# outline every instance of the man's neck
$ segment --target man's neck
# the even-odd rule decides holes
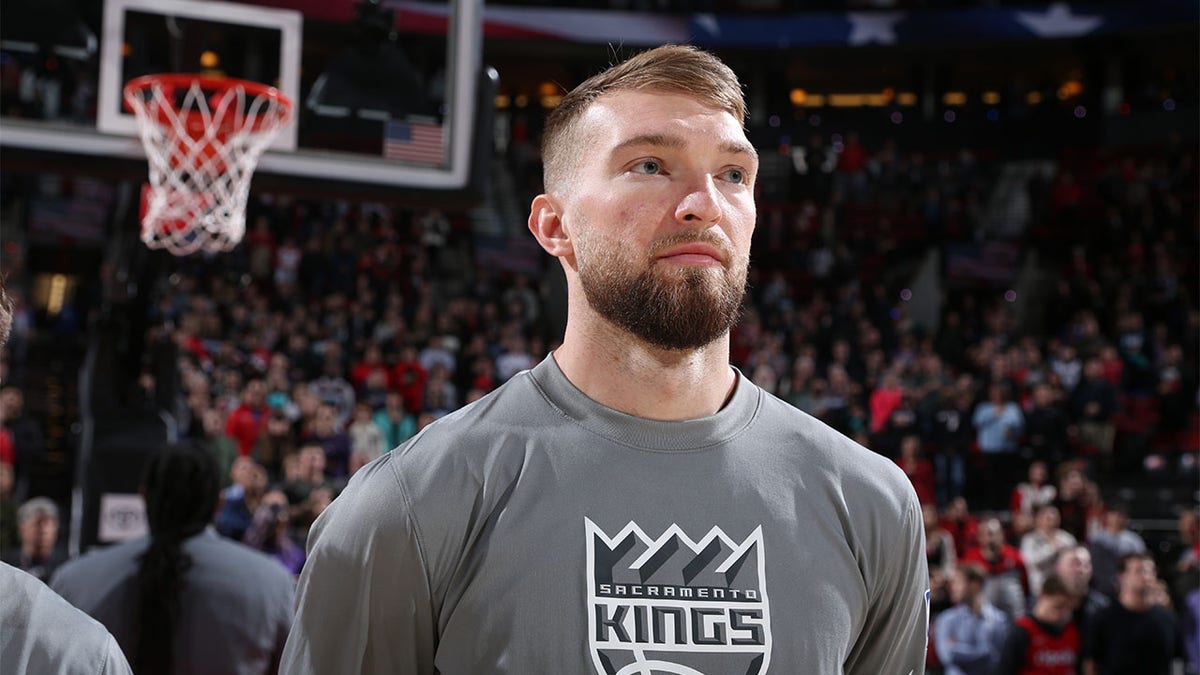
[[[665,350],[651,346],[597,316],[589,320],[569,322],[563,344],[554,353],[555,360],[569,381],[589,397],[607,407],[641,418],[666,421],[678,421],[703,418],[719,411],[728,399],[736,382],[735,374],[729,366],[729,341],[727,335],[700,349],[683,351]]]
[[[1119,603],[1129,611],[1138,612],[1143,612],[1149,610],[1151,606],[1151,602],[1144,594],[1130,593],[1122,592],[1119,596]]]

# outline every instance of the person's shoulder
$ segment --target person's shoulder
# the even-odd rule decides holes
[[[146,549],[147,537],[139,537],[130,540],[90,551],[78,557],[67,561],[57,568],[51,579],[51,587],[62,594],[75,584],[91,584],[98,569],[114,571],[126,566],[131,572],[138,555]]]
[[[251,579],[258,583],[284,583],[291,584],[291,575],[283,566],[266,554],[242,543],[217,534],[213,531],[206,530],[190,539],[185,545],[185,551],[200,554],[193,557],[193,564],[217,564],[221,566],[240,571],[244,578]]]
[[[100,672],[111,673],[129,673],[128,666],[110,633],[103,625],[74,606],[35,577],[6,564],[0,564],[0,588],[4,589],[5,599],[0,604],[0,624],[4,625],[5,636],[0,640],[0,670],[7,672],[35,672],[35,668],[50,668],[55,672],[67,674]]]
[[[916,498],[914,488],[902,469],[892,460],[861,445],[828,425],[771,394],[763,392],[760,414],[761,420],[772,428],[772,437],[782,433],[783,438],[772,438],[782,442],[778,451],[794,461],[798,472],[811,478],[819,478],[838,486],[848,500],[883,501],[896,508],[903,508]]]

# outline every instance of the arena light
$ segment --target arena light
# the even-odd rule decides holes
[[[807,107],[824,107],[826,104],[826,98],[824,95],[814,94],[809,94],[807,97]]]
[[[527,96],[523,94],[520,94],[515,97],[514,101],[515,105],[519,108],[525,108],[528,104],[529,100]]]
[[[834,107],[860,107],[866,104],[866,96],[862,94],[830,94],[829,99],[830,105]]]
[[[563,96],[559,94],[552,95],[545,95],[540,98],[540,101],[543,108],[550,109],[556,108],[561,102]]]
[[[494,99],[494,104],[497,109],[507,109],[511,105],[512,101],[510,96],[503,94],[497,94]]]
[[[915,93],[909,92],[901,92],[896,97],[896,104],[903,106],[914,106],[917,102],[917,97]]]
[[[1072,79],[1065,82],[1058,88],[1058,96],[1060,100],[1065,100],[1077,96],[1082,93],[1083,89],[1082,83],[1077,80]]]
[[[995,105],[999,103],[1001,98],[999,93],[995,91],[987,91],[982,94],[982,102],[988,105]]]
[[[866,94],[865,101],[867,106],[876,107],[881,107],[886,106],[889,102],[888,97],[883,94]]]
[[[943,104],[950,106],[959,106],[964,105],[967,101],[967,96],[964,92],[956,91],[946,92],[942,98]]]
[[[792,104],[796,106],[802,106],[806,105],[808,94],[803,88],[794,88],[789,92],[789,97]]]
[[[1026,95],[1026,100],[1027,104],[1032,105],[1036,105],[1042,102],[1043,98],[1042,94],[1037,91],[1031,91]]]

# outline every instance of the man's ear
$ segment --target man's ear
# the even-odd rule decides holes
[[[528,226],[540,245],[551,255],[560,258],[573,255],[573,245],[562,219],[561,209],[556,200],[546,194],[539,194],[532,202]]]

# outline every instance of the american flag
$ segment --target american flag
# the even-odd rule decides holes
[[[433,121],[391,120],[386,123],[384,134],[384,149],[383,153],[385,158],[415,163],[435,165],[442,164],[444,160],[444,134],[442,125]]]

